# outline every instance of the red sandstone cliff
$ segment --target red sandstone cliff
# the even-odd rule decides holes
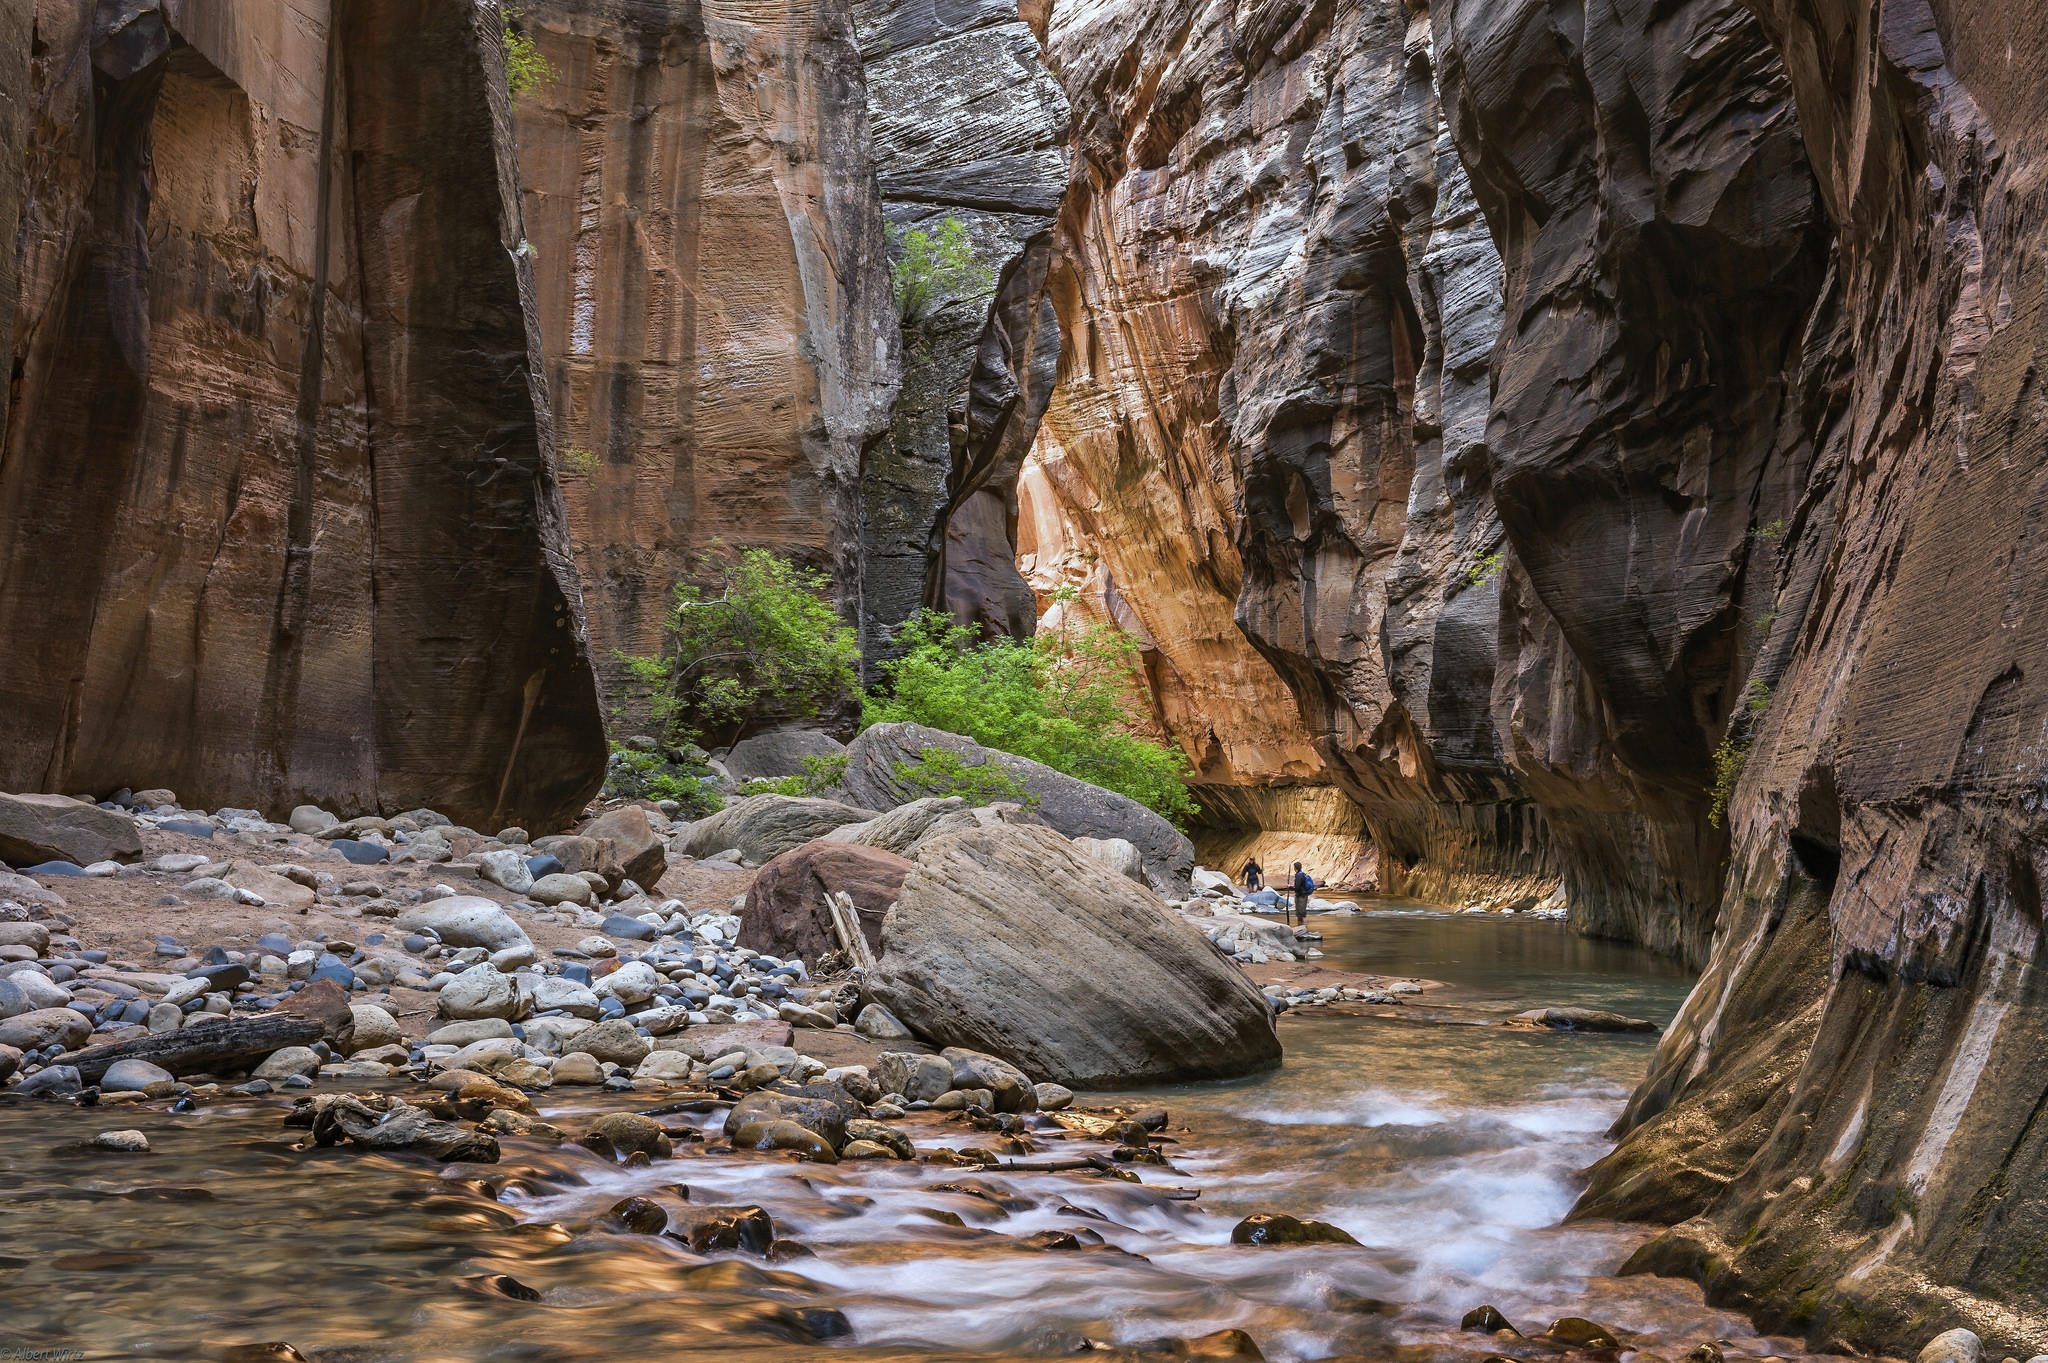
[[[0,689],[0,787],[102,793],[120,786],[171,786],[188,802],[284,809],[304,799],[360,811],[430,805],[471,824],[557,826],[575,815],[603,776],[599,710],[552,466],[545,393],[538,384],[495,6],[354,0],[330,29],[325,13],[248,0],[39,6],[32,36],[0,27],[0,220],[20,202],[19,279],[0,272],[0,310],[12,323],[13,375],[1,458]]]

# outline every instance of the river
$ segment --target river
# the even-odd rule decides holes
[[[83,1351],[82,1358],[290,1359],[391,1360],[1040,1358],[1243,1329],[1270,1360],[1482,1358],[1496,1343],[1456,1328],[1466,1310],[1490,1302],[1532,1334],[1560,1315],[1588,1316],[1668,1360],[1719,1337],[1731,1356],[1793,1355],[1790,1342],[1754,1339],[1742,1319],[1703,1307],[1690,1284],[1606,1277],[1641,1239],[1640,1227],[1560,1225],[1655,1040],[1307,1014],[1283,1018],[1284,1067],[1252,1080],[1112,1096],[1169,1110],[1173,1169],[1144,1169],[1145,1186],[1062,1173],[972,1174],[941,1166],[797,1164],[766,1156],[684,1157],[640,1169],[604,1164],[579,1148],[508,1141],[504,1164],[441,1169],[350,1149],[299,1150],[278,1104],[241,1099],[196,1113],[0,1104],[0,1347]],[[1580,940],[1558,925],[1396,908],[1319,920],[1328,967],[1444,980],[1443,1001],[1500,1012],[1570,1002],[1668,1022],[1690,982],[1674,965],[1632,949]],[[693,1256],[668,1240],[603,1227],[602,1210],[629,1194],[672,1206],[756,1202],[812,1254],[778,1261]],[[1326,1219],[1354,1234],[1361,1246],[1236,1247],[1230,1228],[1255,1210]],[[140,1127],[153,1153],[124,1158],[76,1149],[96,1130]],[[570,1105],[546,1094],[541,1111],[573,1131],[603,1100]],[[1019,1242],[1043,1230],[1077,1232],[1080,1249],[1034,1252]],[[922,1143],[984,1144],[986,1135],[933,1125],[914,1128]]]

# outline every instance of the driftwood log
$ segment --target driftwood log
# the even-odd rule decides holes
[[[308,1045],[324,1036],[322,1022],[311,1017],[273,1014],[259,1017],[231,1018],[223,1022],[198,1024],[175,1031],[86,1049],[62,1056],[58,1063],[76,1066],[84,1084],[97,1084],[114,1063],[131,1059],[145,1061],[176,1075],[236,1069],[286,1046]]]

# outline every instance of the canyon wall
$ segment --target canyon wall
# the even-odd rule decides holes
[[[1048,50],[1076,108],[1077,162],[1061,221],[1053,294],[1068,338],[1059,381],[1028,479],[1036,558],[1057,558],[1056,534],[1077,541],[1087,560],[1083,591],[1139,640],[1162,724],[1187,750],[1217,818],[1272,815],[1299,801],[1251,792],[1338,782],[1388,847],[1412,808],[1431,807],[1463,778],[1482,801],[1514,798],[1486,715],[1488,680],[1459,698],[1482,719],[1479,743],[1451,742],[1468,777],[1444,777],[1416,735],[1470,730],[1472,717],[1431,701],[1436,608],[1463,593],[1465,572],[1499,541],[1484,495],[1485,350],[1498,316],[1498,265],[1448,144],[1432,84],[1428,29],[1397,4],[1236,6],[1182,1],[1141,4],[1075,3],[1055,6]],[[1461,892],[1539,893],[1546,868],[1535,848],[1488,848],[1459,866]],[[1492,613],[1453,607],[1455,651],[1491,654]],[[1381,857],[1381,884],[1404,890],[1418,861]]]
[[[1029,519],[1071,534],[1095,557],[1091,589],[1136,625],[1164,726],[1192,753],[1200,781],[1244,788],[1330,780],[1364,811],[1382,889],[1456,901],[1524,902],[1563,882],[1579,929],[1705,958],[1725,839],[1707,824],[1712,753],[1759,643],[1755,559],[1777,551],[1751,531],[1786,516],[1810,456],[1797,415],[1795,350],[1825,271],[1825,234],[1785,83],[1759,27],[1729,0],[1680,6],[1675,18],[1531,3],[1205,5],[1157,2],[1056,6],[1048,50],[1077,110],[1078,164],[1062,217],[1053,291],[1069,345],[1027,485],[1058,505]]]
[[[556,414],[569,516],[601,670],[616,694],[625,674],[616,654],[655,652],[673,584],[710,576],[706,560],[722,548],[766,547],[830,574],[842,608],[854,615],[862,583],[862,462],[887,440],[899,353],[861,70],[850,6],[836,1],[778,8],[686,0],[526,0],[515,19],[551,68],[516,99],[519,157],[550,399]]]
[[[1733,847],[1713,958],[1635,1100],[1623,1144],[1598,1170],[1584,1212],[1689,1219],[1639,1254],[1636,1267],[1699,1276],[1711,1294],[1815,1337],[1867,1348],[1911,1346],[1935,1320],[1977,1329],[1992,1357],[2048,1352],[2048,1123],[2048,998],[2040,933],[2048,853],[2048,516],[2048,38],[2032,5],[1981,0],[1867,6],[1838,0],[1753,0],[1790,75],[1837,245],[1836,299],[1808,335],[1818,459],[1787,515],[1785,548],[1770,579],[1777,616],[1752,684],[1766,701],[1736,731],[1746,757],[1731,808]]]
[[[1045,289],[1053,219],[1068,179],[1068,104],[1040,58],[1040,39],[1011,0],[943,7],[889,0],[870,0],[856,6],[880,188],[899,259],[917,234],[935,244],[953,230],[971,251],[979,278],[971,288],[908,299],[903,324],[903,380],[890,437],[866,464],[862,625],[865,656],[871,663],[888,655],[892,628],[924,606],[941,610],[996,635],[1028,636],[1037,613],[1017,566],[1015,484],[1053,387],[1061,333]]]
[[[496,7],[354,0],[330,26],[326,4],[287,8],[259,0],[133,0],[118,4],[40,4],[33,33],[0,34],[0,143],[8,144],[0,217],[19,201],[18,292],[10,292],[12,381],[0,467],[0,632],[14,644],[0,658],[0,787],[104,794],[122,786],[170,786],[188,803],[282,810],[309,799],[354,812],[432,806],[466,823],[555,827],[575,816],[603,777],[601,720],[550,456],[545,393],[537,387]]]

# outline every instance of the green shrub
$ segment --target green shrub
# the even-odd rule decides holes
[[[808,755],[802,759],[802,773],[778,778],[754,778],[742,784],[737,792],[742,796],[773,794],[800,797],[818,797],[839,784],[844,777],[849,761],[845,754]]]
[[[965,226],[958,218],[948,216],[941,220],[935,236],[920,229],[903,230],[892,224],[885,231],[895,257],[891,266],[893,290],[902,325],[911,326],[924,322],[944,302],[990,290],[995,282],[993,272],[977,259]]]
[[[1748,741],[1738,741],[1731,738],[1723,740],[1713,755],[1714,781],[1711,790],[1712,802],[1708,816],[1711,827],[1722,828],[1727,818],[1729,803],[1743,773],[1751,746]]]
[[[571,445],[561,450],[558,456],[558,462],[563,472],[577,476],[588,477],[597,469],[598,461],[595,452],[583,447]]]
[[[540,52],[534,38],[507,23],[503,33],[508,88],[515,99],[550,85],[557,79],[558,73]]]
[[[604,792],[614,798],[674,801],[680,806],[679,818],[699,819],[719,809],[724,801],[707,766],[692,766],[655,752],[638,751],[614,744]]]
[[[970,737],[982,745],[1036,760],[1061,772],[1126,795],[1179,823],[1195,814],[1185,785],[1191,773],[1181,752],[1143,736],[1146,714],[1138,699],[1144,692],[1136,642],[1112,625],[1066,625],[1042,632],[1028,643],[1005,639],[982,642],[974,630],[955,625],[948,617],[928,610],[904,625],[896,636],[905,653],[882,668],[890,686],[887,694],[869,694],[864,723],[910,721]]]
[[[913,792],[912,798],[937,797],[959,797],[976,806],[1002,802],[1014,802],[1034,807],[1039,802],[1014,775],[993,762],[968,763],[958,754],[946,748],[925,746],[916,762],[897,761],[891,764],[895,777]]]
[[[653,715],[668,746],[679,747],[707,732],[736,740],[749,719],[766,716],[811,717],[834,700],[857,693],[858,636],[839,617],[828,597],[830,582],[823,573],[801,569],[768,550],[749,550],[719,568],[720,592],[711,598],[691,583],[677,586],[663,624],[664,648],[658,655],[624,658],[634,677],[647,687]]]
[[[1505,552],[1495,552],[1481,557],[1465,574],[1465,584],[1469,587],[1481,587],[1494,579],[1505,568]]]

